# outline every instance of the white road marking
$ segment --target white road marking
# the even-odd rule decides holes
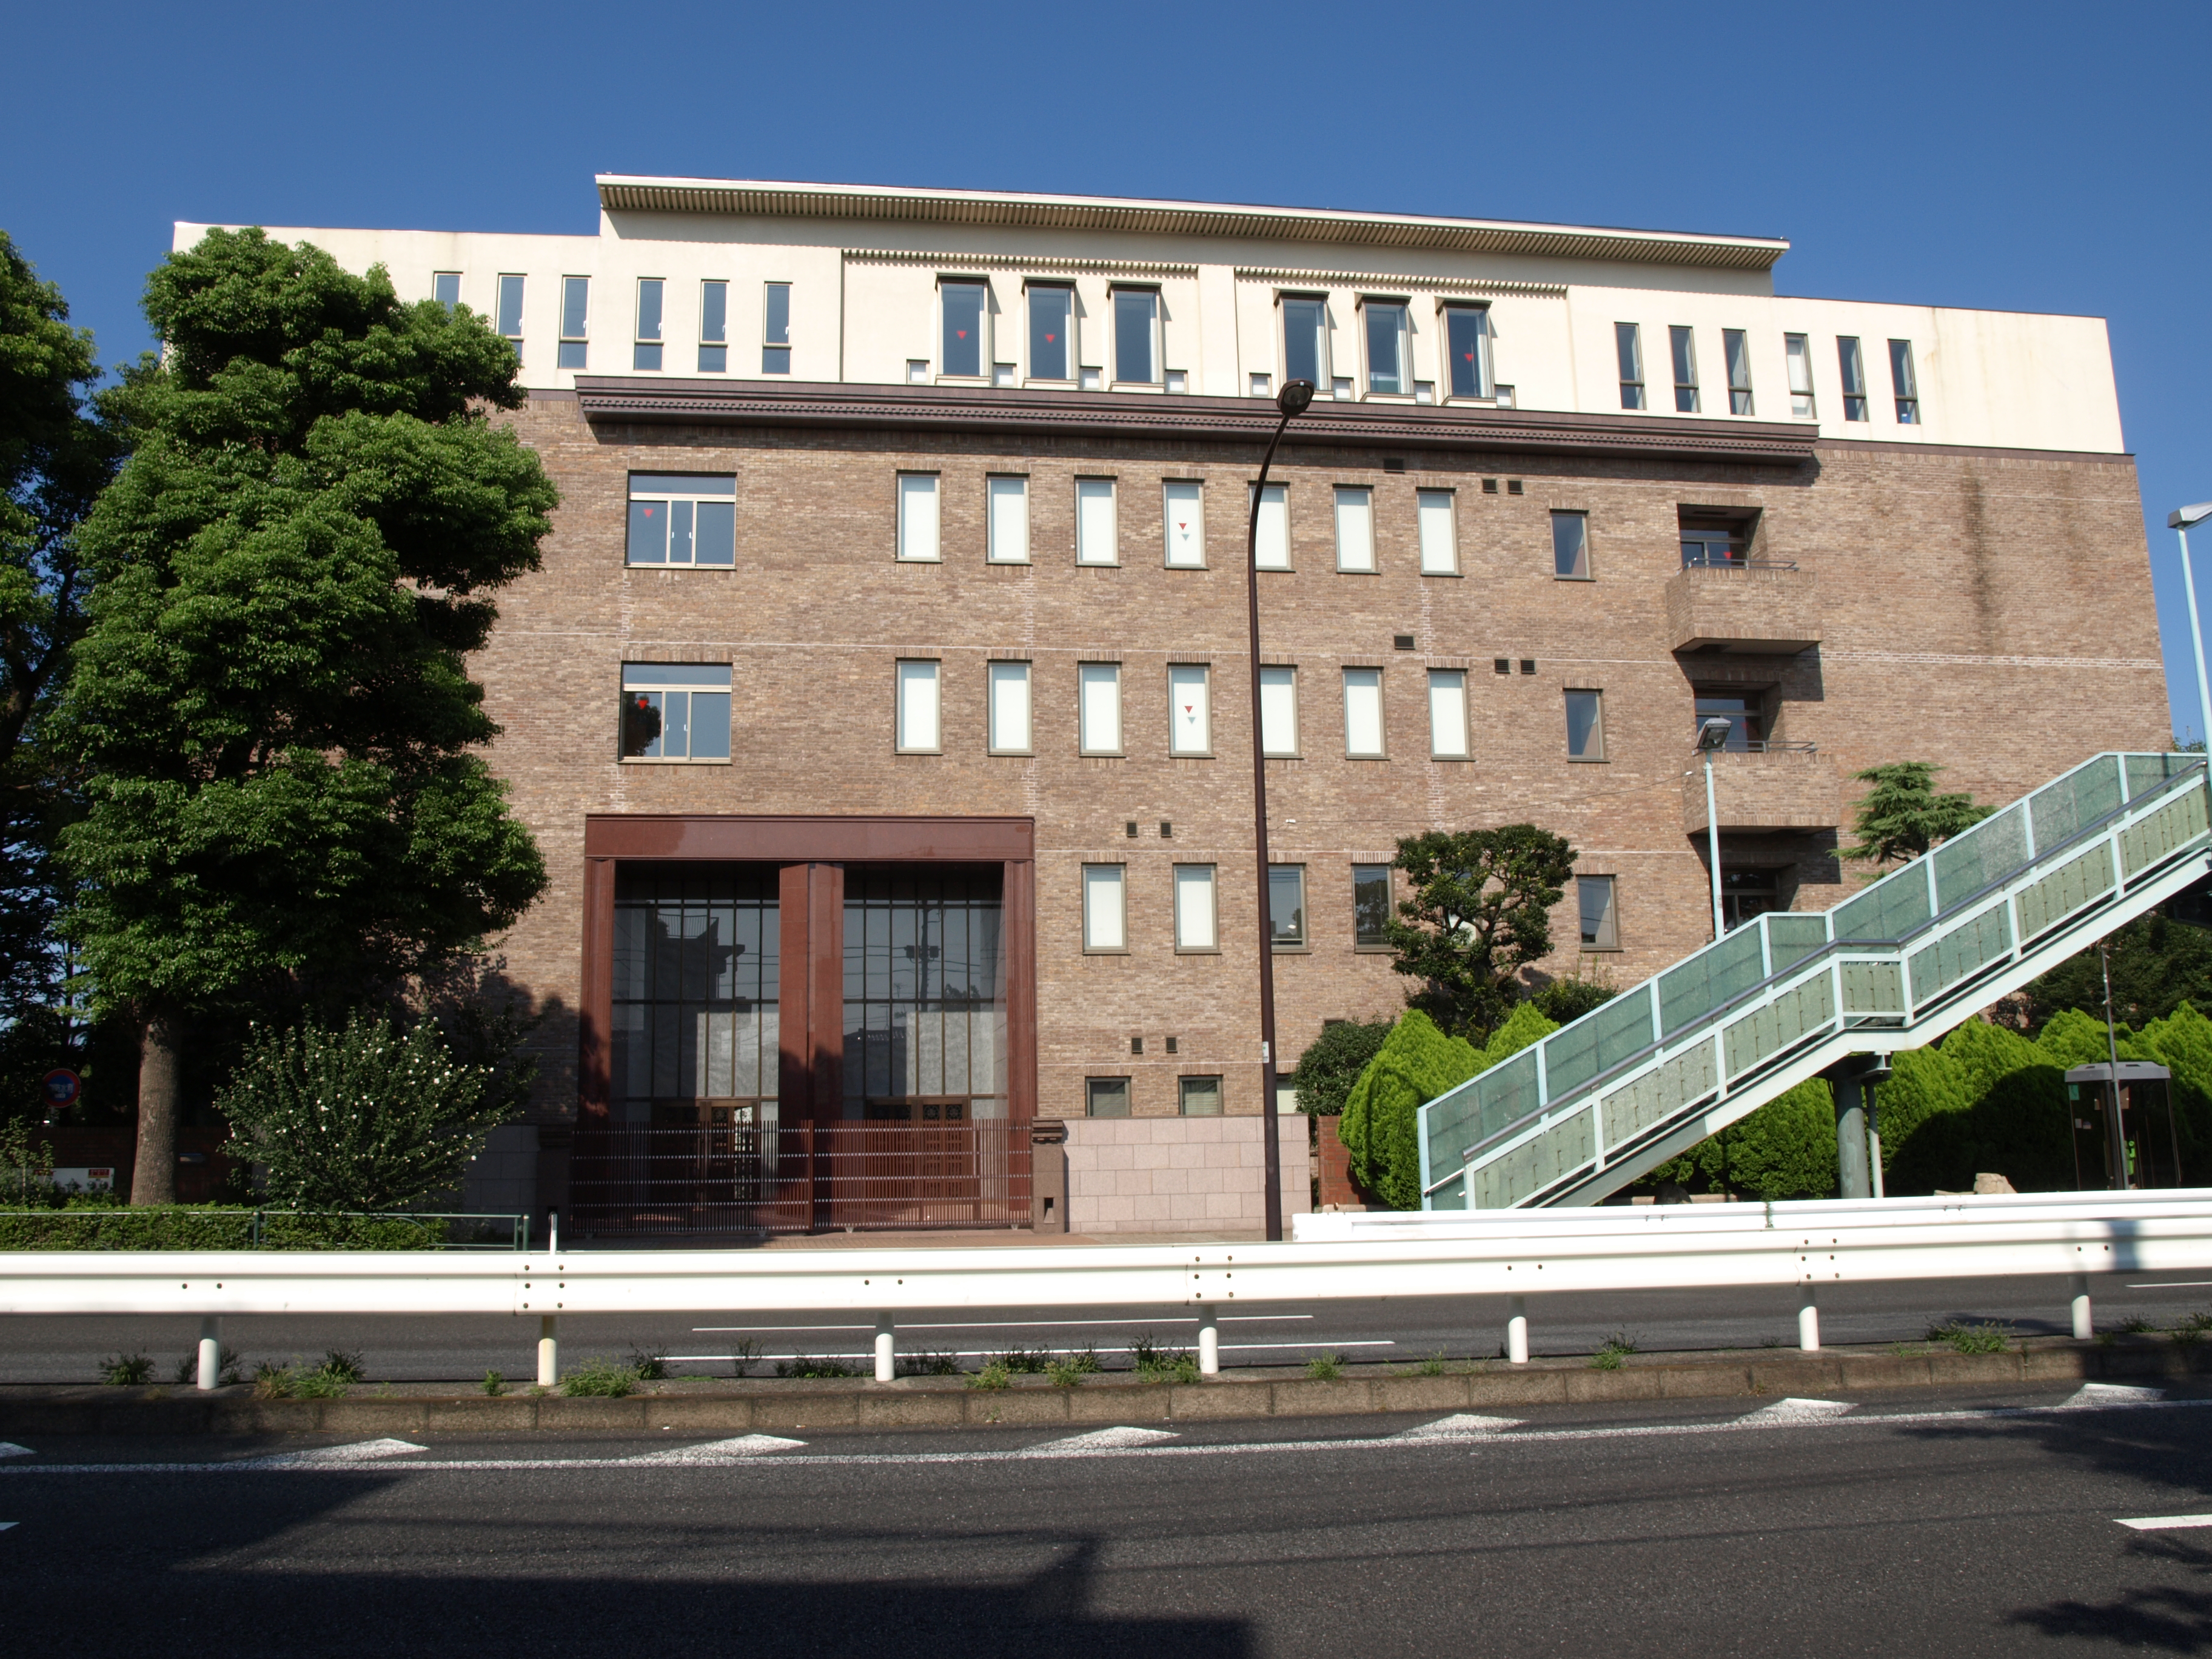
[[[426,1451],[428,1447],[394,1438],[386,1437],[371,1441],[273,1454],[245,1461],[249,1466],[273,1468],[350,1467]]]
[[[2212,1287],[2212,1281],[2177,1281],[2156,1283],[2130,1283],[2126,1285],[2125,1288],[2136,1289],[2203,1288]]]
[[[1839,1417],[1855,1409],[1852,1403],[1793,1397],[1788,1397],[1737,1419],[1739,1427],[1751,1427],[1802,1423]]]
[[[668,1363],[732,1363],[740,1359],[757,1364],[803,1358],[854,1360],[872,1359],[871,1352],[817,1353],[809,1354],[795,1352],[739,1356],[732,1354],[686,1355],[669,1354],[659,1357]],[[1310,1351],[1331,1352],[1356,1347],[1396,1346],[1388,1340],[1350,1342],[1296,1341],[1266,1343],[1218,1344],[1219,1352]],[[921,1351],[955,1358],[994,1358],[1008,1352],[1002,1347],[974,1350]],[[1116,1346],[1090,1348],[1088,1352],[1106,1354],[1134,1352],[1133,1349]],[[1069,1348],[1048,1347],[1040,1352],[1054,1354],[1083,1352]]]
[[[3,1531],[15,1528],[19,1523],[13,1522],[0,1522],[0,1531]]]
[[[1118,1319],[979,1322],[899,1322],[899,1330],[1023,1328],[1049,1328],[1114,1326],[1123,1328],[1146,1325],[1198,1323],[1196,1316],[1176,1316],[1145,1321]],[[737,1334],[796,1331],[872,1330],[872,1325],[835,1324],[831,1325],[759,1325],[746,1327],[691,1327],[692,1334]],[[1313,1315],[1285,1316],[1221,1316],[1219,1322],[1278,1322],[1313,1320]]]
[[[2212,1527],[2212,1515],[2196,1515],[2154,1517],[2115,1518],[2118,1525],[2141,1531],[2194,1528]]]
[[[10,1442],[0,1442],[0,1459],[33,1455],[32,1449]]]
[[[1398,1433],[1390,1438],[1399,1441],[1459,1440],[1495,1436],[1521,1425],[1523,1419],[1459,1413]]]
[[[1119,1426],[1043,1443],[1026,1449],[1019,1455],[1030,1457],[1051,1457],[1154,1445],[1180,1438],[1174,1431],[1133,1426]]]
[[[2157,1403],[2166,1399],[2166,1389],[2092,1382],[2085,1384],[2058,1409],[2096,1409]]]
[[[756,1433],[646,1455],[633,1461],[635,1466],[721,1464],[804,1448],[805,1441],[770,1435]]]

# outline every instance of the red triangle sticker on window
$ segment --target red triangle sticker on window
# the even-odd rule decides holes
[[[644,508],[645,515],[648,518],[652,517],[658,509],[649,506]]]
[[[956,333],[957,337],[963,339],[966,337],[966,330],[957,330]]]
[[[1048,332],[1046,337],[1048,343],[1051,343],[1056,342],[1057,336]]]

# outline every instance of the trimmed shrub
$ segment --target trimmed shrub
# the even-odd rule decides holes
[[[1287,1080],[1297,1091],[1300,1113],[1329,1117],[1342,1114],[1349,1092],[1393,1030],[1391,1021],[1358,1022],[1346,1020],[1324,1026],[1320,1036],[1303,1053]]]
[[[1419,1208],[1419,1195],[1417,1112],[1420,1105],[1473,1077],[1483,1066],[1480,1054],[1462,1039],[1447,1036],[1419,1010],[1409,1010],[1398,1022],[1348,1094],[1339,1130],[1353,1176],[1362,1187],[1395,1209]]]

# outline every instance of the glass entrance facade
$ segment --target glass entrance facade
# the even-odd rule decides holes
[[[778,1086],[779,873],[774,866],[705,864],[625,865],[617,878],[613,961],[611,1118],[620,1124],[775,1123]]]
[[[1002,874],[998,868],[848,868],[843,914],[843,1118],[886,1122],[956,1123],[1008,1116]]]

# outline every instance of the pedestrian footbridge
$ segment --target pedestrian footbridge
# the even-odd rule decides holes
[[[2212,805],[2202,756],[2107,753],[2091,759],[1825,912],[1765,914],[1419,1109],[1423,1207],[1442,1210],[1592,1205],[1775,1097],[1850,1055],[1920,1047],[2212,872]]]

